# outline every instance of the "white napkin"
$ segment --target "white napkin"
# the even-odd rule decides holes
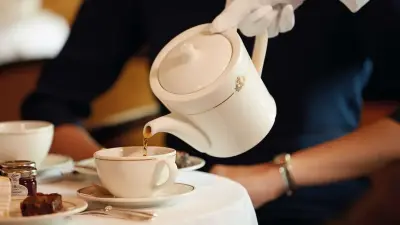
[[[348,9],[354,13],[357,12],[370,1],[368,0],[340,0]]]

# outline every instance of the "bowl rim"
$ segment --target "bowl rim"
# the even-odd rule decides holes
[[[22,135],[32,133],[48,132],[48,130],[50,130],[54,129],[54,124],[50,123],[52,122],[37,120],[15,120],[11,121],[2,121],[0,122],[0,126],[4,125],[15,124],[19,124],[17,123],[24,124],[30,124],[35,123],[44,125],[37,128],[20,131],[11,131],[1,130],[0,128],[0,135],[6,135],[10,134],[17,135]]]
[[[170,156],[176,156],[176,150],[172,148],[160,146],[148,146],[148,150],[149,149],[161,148],[169,150],[170,152],[163,154],[159,155],[141,156],[126,157],[114,156],[110,156],[98,155],[103,152],[110,151],[114,151],[120,149],[122,150],[128,148],[139,148],[143,146],[124,146],[122,147],[108,148],[104,148],[97,151],[93,154],[93,158],[96,160],[115,161],[140,161],[153,160],[163,158]]]

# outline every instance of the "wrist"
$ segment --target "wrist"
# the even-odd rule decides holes
[[[274,164],[278,166],[279,168],[278,170],[281,178],[284,184],[285,191],[288,196],[292,195],[293,191],[296,189],[296,185],[293,176],[292,172],[291,155],[286,153],[284,153],[279,155],[274,158]]]
[[[264,180],[264,186],[270,187],[269,189],[273,193],[268,193],[268,194],[273,196],[273,198],[277,198],[281,196],[286,193],[286,186],[284,181],[279,171],[280,167],[279,165],[271,163],[267,163],[266,165],[265,163],[265,176],[263,180]]]
[[[99,144],[92,138],[86,130],[78,126],[70,124],[64,124],[66,125],[61,125],[56,128],[54,133],[54,137],[51,149],[51,152],[70,156],[77,161],[93,157],[93,154],[101,148]],[[75,146],[71,150],[71,145]]]

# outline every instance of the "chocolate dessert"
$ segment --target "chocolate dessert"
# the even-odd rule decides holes
[[[23,200],[20,205],[21,212],[23,216],[30,216],[41,215],[52,214],[61,211],[63,207],[62,202],[62,196],[58,194],[54,193],[50,194],[37,193],[37,195],[28,197]]]

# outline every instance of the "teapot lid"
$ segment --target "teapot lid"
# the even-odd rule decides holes
[[[227,38],[220,34],[211,34],[206,31],[203,31],[183,41],[169,51],[161,63],[158,72],[158,79],[161,86],[168,92],[176,94],[189,94],[198,91],[211,84],[224,72],[230,61],[233,53],[232,47],[230,42]]]

